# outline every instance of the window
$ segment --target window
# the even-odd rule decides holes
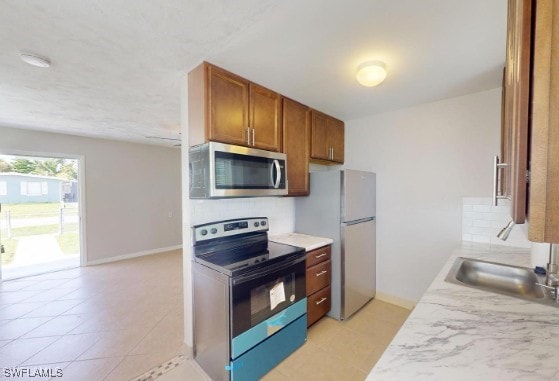
[[[34,196],[38,196],[48,194],[48,182],[31,182],[21,181],[20,191],[21,195]]]
[[[6,196],[7,194],[7,182],[5,181],[0,181],[0,196]]]

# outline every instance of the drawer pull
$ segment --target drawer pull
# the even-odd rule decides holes
[[[316,305],[318,305],[322,303],[328,299],[325,297],[322,298],[322,299],[316,302],[315,301]]]
[[[324,270],[319,273],[314,274],[317,276],[315,277],[317,277],[321,276],[327,273],[327,272],[328,271]]]
[[[321,258],[327,255],[327,253],[323,253],[319,255],[316,255],[315,258],[317,259]]]

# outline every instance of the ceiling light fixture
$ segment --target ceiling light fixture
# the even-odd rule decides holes
[[[49,59],[35,54],[29,53],[20,53],[20,56],[21,60],[31,65],[39,67],[46,68],[50,67],[51,63]]]
[[[386,77],[386,67],[384,63],[380,61],[368,61],[359,65],[357,71],[356,77],[359,83],[364,86],[369,87],[373,87],[378,85],[383,82]]]

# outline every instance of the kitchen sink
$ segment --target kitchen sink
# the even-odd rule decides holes
[[[536,283],[545,283],[545,277],[534,273],[533,269],[502,264],[474,259],[459,257],[456,260],[445,279],[446,282],[452,283],[481,290],[518,298],[548,305],[559,306],[553,299],[553,293]]]

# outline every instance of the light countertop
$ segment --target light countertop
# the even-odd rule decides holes
[[[271,236],[270,235],[269,240],[275,242],[305,248],[307,252],[333,243],[333,240],[329,238],[320,237],[297,233],[288,233],[286,234]]]
[[[463,247],[455,251],[435,279],[369,375],[367,380],[551,380],[559,380],[559,308],[537,304],[519,299],[491,293],[444,282],[445,277],[456,258],[461,256],[526,267],[530,267],[530,255],[528,250],[507,247],[497,248],[486,245],[465,243]]]

